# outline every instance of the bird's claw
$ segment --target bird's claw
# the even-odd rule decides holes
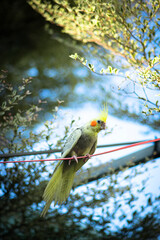
[[[76,156],[74,155],[72,158],[72,159],[69,160],[68,164],[70,165],[73,158],[74,159],[77,163],[78,165],[78,160]]]
[[[85,158],[82,160],[86,163],[91,157],[91,155],[90,154],[86,154]]]

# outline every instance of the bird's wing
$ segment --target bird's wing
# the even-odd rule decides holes
[[[92,155],[95,151],[97,147],[97,138],[93,145],[91,149],[89,154]]]
[[[65,158],[69,153],[69,151],[70,153],[78,141],[82,134],[82,132],[81,128],[76,128],[78,129],[75,129],[67,139],[62,151],[62,158]]]

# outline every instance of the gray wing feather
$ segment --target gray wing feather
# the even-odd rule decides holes
[[[82,134],[82,130],[80,128],[76,128],[78,129],[75,129],[67,139],[62,151],[62,158],[65,158],[69,153],[69,151],[70,153],[78,141]]]

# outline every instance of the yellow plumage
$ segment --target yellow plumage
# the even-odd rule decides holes
[[[77,163],[75,160],[70,161],[66,160],[59,161],[53,173],[53,175],[46,188],[43,195],[43,198],[46,204],[42,212],[41,216],[45,216],[53,200],[54,200],[54,205],[61,204],[66,201],[72,188],[75,174],[85,163],[84,159],[78,159]],[[62,158],[70,157],[74,157],[76,161],[76,156],[83,156],[88,154],[92,154],[95,152],[97,144],[97,137],[100,130],[105,129],[105,123],[107,118],[108,112],[107,108],[105,106],[100,113],[99,117],[89,122],[83,126],[74,130],[67,140],[64,146],[62,153]]]
[[[59,165],[54,173],[45,190],[43,196],[43,198],[46,203],[46,204],[41,214],[41,216],[45,216],[45,215],[49,208],[53,200],[54,200],[54,204],[55,206],[58,202],[59,205],[63,203],[68,197],[72,187],[75,173],[73,163],[72,166],[69,166],[67,162],[59,162],[58,165]],[[65,172],[64,170],[65,167]]]
[[[108,111],[107,104],[104,104],[104,105],[99,115],[98,119],[99,119],[104,122],[106,122],[108,115]]]

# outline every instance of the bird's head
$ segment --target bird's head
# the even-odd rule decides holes
[[[97,133],[106,128],[106,121],[108,114],[108,110],[106,106],[104,106],[99,115],[98,118],[94,119],[90,121],[90,126],[96,133],[97,131]]]

